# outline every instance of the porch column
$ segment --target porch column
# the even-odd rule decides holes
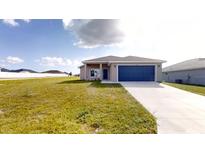
[[[84,79],[87,80],[87,64],[84,64]]]
[[[103,77],[102,64],[100,64],[100,80],[104,79],[103,78]]]

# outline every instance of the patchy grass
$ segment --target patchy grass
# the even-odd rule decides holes
[[[64,133],[68,134],[79,133],[112,133],[119,134],[126,133],[130,134],[137,133],[156,133],[156,122],[153,116],[141,105],[122,87],[118,84],[102,84],[97,81],[91,82],[81,81],[76,78],[49,78],[45,79],[37,79],[0,81],[1,86],[0,89],[0,133],[47,133]]]
[[[183,84],[173,83],[169,83],[165,82],[163,83],[173,87],[181,89],[187,91],[201,95],[205,96],[205,86],[193,85]]]

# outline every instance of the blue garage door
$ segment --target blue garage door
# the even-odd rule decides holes
[[[155,79],[155,66],[118,66],[118,81],[154,81]]]

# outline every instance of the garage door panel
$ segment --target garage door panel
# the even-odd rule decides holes
[[[118,80],[121,81],[154,81],[155,71],[154,73],[155,67],[154,65],[152,66],[118,66]]]

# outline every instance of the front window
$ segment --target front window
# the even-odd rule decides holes
[[[99,69],[91,69],[90,72],[90,76],[93,78],[98,78],[100,73],[98,72],[100,72]]]
[[[94,77],[95,75],[95,71],[93,70],[91,70],[91,77]]]

